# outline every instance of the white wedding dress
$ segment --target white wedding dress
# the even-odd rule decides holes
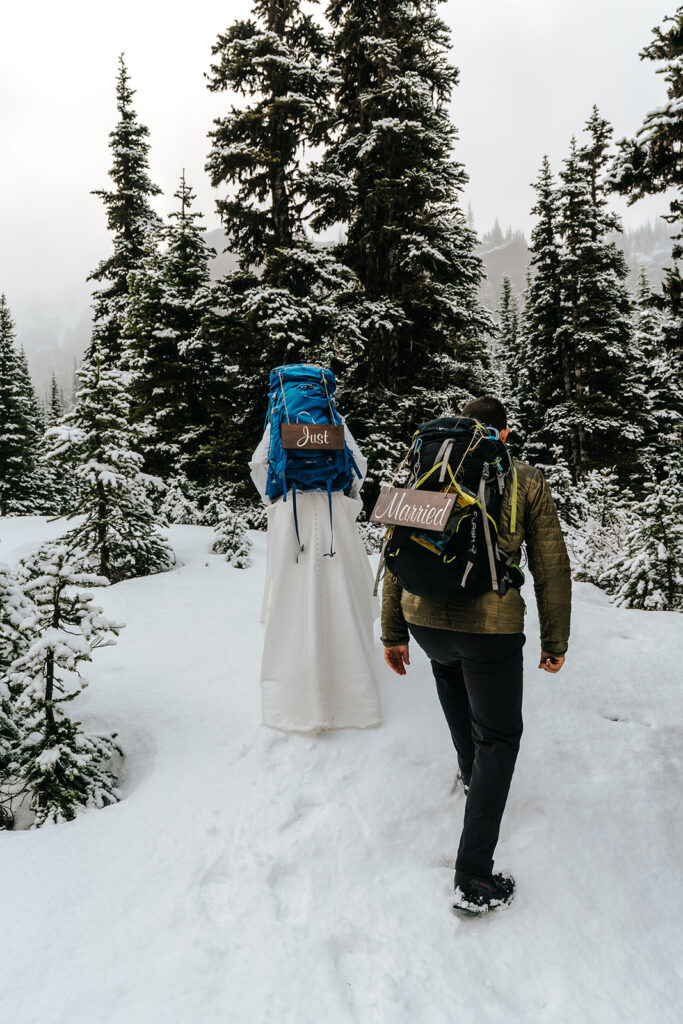
[[[268,508],[267,570],[262,615],[265,631],[261,672],[262,716],[265,725],[288,731],[308,731],[349,727],[365,728],[381,724],[373,623],[378,614],[378,602],[373,596],[373,575],[355,522],[362,506],[357,496],[362,481],[356,480],[351,497],[339,492],[332,493],[332,535],[327,491],[297,492],[296,503],[302,552],[296,537],[291,496],[275,500]],[[266,490],[269,426],[250,463],[251,477],[267,504]],[[367,464],[346,426],[346,440],[364,477]],[[331,541],[335,554],[329,556]]]

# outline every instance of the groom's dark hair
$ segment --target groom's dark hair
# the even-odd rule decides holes
[[[476,419],[487,425],[495,428],[500,431],[507,428],[507,415],[505,407],[501,401],[491,396],[486,396],[469,401],[461,410],[461,415]]]

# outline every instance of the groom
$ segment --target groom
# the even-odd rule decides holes
[[[457,753],[460,779],[467,797],[463,828],[455,866],[455,908],[477,914],[511,902],[514,885],[512,877],[493,873],[493,858],[522,733],[523,628],[525,604],[518,590],[511,588],[501,596],[493,590],[477,594],[467,593],[445,604],[405,592],[389,571],[383,583],[382,631],[385,659],[396,674],[405,675],[409,659],[410,634],[430,659],[439,697]],[[516,529],[510,534],[510,505],[506,489],[501,506],[498,543],[507,554],[517,552],[525,540],[537,601],[541,635],[540,669],[553,674],[561,670],[568,644],[571,600],[570,566],[554,502],[541,471],[515,459],[518,482]],[[468,403],[460,414],[497,429],[503,442],[509,434],[505,407],[499,400],[487,396]]]

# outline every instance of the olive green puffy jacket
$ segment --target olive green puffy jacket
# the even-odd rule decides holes
[[[563,655],[567,649],[570,625],[571,597],[570,565],[554,502],[546,481],[541,471],[515,459],[518,481],[516,532],[510,534],[510,500],[511,478],[506,483],[499,520],[498,546],[506,555],[515,552],[517,561],[522,543],[526,542],[529,568],[533,577],[540,624],[542,649],[550,654]],[[409,636],[406,623],[473,633],[511,634],[523,631],[525,603],[518,590],[510,589],[502,597],[493,591],[480,594],[466,594],[448,604],[416,596],[402,589],[395,577],[388,571],[384,577],[382,607],[382,641],[386,647],[407,644]]]

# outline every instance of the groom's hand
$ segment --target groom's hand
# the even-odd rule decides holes
[[[565,661],[565,657],[549,654],[548,652],[542,651],[538,668],[553,674],[559,672]]]
[[[402,646],[384,647],[384,657],[386,662],[393,671],[399,675],[406,675],[405,665],[410,665],[409,652],[409,647],[407,644]]]

